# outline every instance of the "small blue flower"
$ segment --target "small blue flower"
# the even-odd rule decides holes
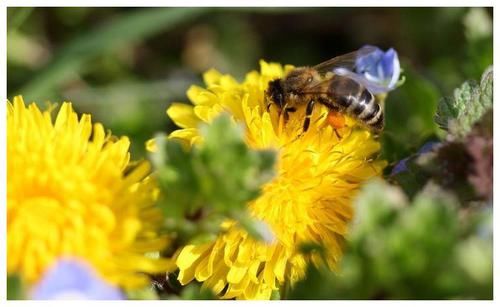
[[[410,157],[404,159],[399,161],[393,168],[390,175],[392,176],[408,171],[407,163],[410,158]],[[429,141],[422,146],[415,155],[411,156],[413,157],[421,155],[429,152],[433,150],[436,146],[440,144],[439,142],[431,141]]]
[[[390,175],[392,176],[396,175],[400,173],[406,172],[408,170],[407,165],[409,158],[405,158],[405,159],[400,160],[393,168]]]
[[[109,284],[100,278],[91,267],[82,261],[74,259],[61,259],[53,267],[48,269],[41,281],[34,288],[32,294],[32,299],[40,300],[71,299],[108,300],[117,300],[124,299],[124,296],[119,289]]]
[[[367,80],[383,87],[385,87],[386,92],[394,89],[399,79],[401,70],[397,52],[392,48],[384,52],[380,49],[375,47],[375,51],[370,53],[365,56],[359,57],[356,62],[356,72],[364,76]]]
[[[386,93],[394,89],[397,85],[400,77],[401,69],[399,59],[396,51],[392,48],[391,48],[385,52],[378,47],[367,45],[358,50],[358,56],[355,63],[354,72],[344,68],[338,68],[333,71],[340,75],[346,75],[363,84],[371,93],[376,94]]]

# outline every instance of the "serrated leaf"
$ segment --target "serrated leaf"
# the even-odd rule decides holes
[[[481,95],[480,100],[482,105],[487,109],[493,106],[493,68],[494,67],[490,66],[485,71],[482,76],[480,86],[480,91]]]
[[[450,119],[457,118],[459,114],[459,112],[455,105],[455,100],[449,97],[445,97],[440,100],[437,107],[437,111],[435,117],[435,121],[442,130],[448,130],[448,123]]]
[[[468,81],[462,84],[460,88],[455,89],[453,98],[444,98],[439,102],[435,118],[436,123],[443,129],[448,131],[452,138],[462,138],[470,131],[472,127],[481,117],[488,110],[492,108],[493,104],[493,68],[489,67],[483,74],[480,84],[474,81]]]

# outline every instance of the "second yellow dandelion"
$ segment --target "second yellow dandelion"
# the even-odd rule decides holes
[[[268,109],[264,94],[270,81],[283,76],[293,68],[261,62],[261,72],[250,72],[241,84],[229,76],[210,69],[204,76],[206,88],[192,86],[188,91],[188,96],[194,106],[174,102],[167,113],[181,129],[173,132],[170,137],[180,139],[190,144],[202,142],[197,126],[202,122],[209,123],[221,112],[227,111],[237,123],[241,123],[246,129],[245,140],[249,147],[259,149],[275,149],[279,152],[275,179],[263,186],[261,196],[247,205],[251,215],[268,225],[274,234],[273,242],[262,242],[254,239],[233,221],[222,224],[223,232],[213,243],[187,245],[180,250],[176,262],[179,269],[179,279],[182,284],[187,284],[195,278],[223,298],[254,299],[267,299],[287,281],[293,283],[304,276],[307,263],[321,261],[320,257],[302,254],[299,249],[303,243],[317,243],[325,248],[326,261],[331,268],[335,268],[342,255],[342,246],[353,211],[351,203],[360,185],[369,178],[379,175],[386,164],[373,158],[381,147],[369,131],[358,128],[355,120],[345,117],[345,126],[336,130],[326,123],[329,110],[322,106],[315,108],[311,118],[311,127],[303,134],[303,109],[291,113],[285,125],[282,117],[275,108]]]

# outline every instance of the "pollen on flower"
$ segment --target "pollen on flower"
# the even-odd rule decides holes
[[[46,269],[62,256],[72,256],[84,259],[108,282],[126,288],[134,288],[145,285],[148,281],[144,273],[162,272],[172,267],[170,262],[164,259],[150,259],[144,253],[159,251],[168,244],[168,238],[157,233],[161,222],[161,212],[154,204],[156,189],[155,181],[149,175],[149,163],[143,162],[132,168],[129,162],[129,141],[126,137],[115,138],[105,132],[104,127],[98,123],[92,125],[90,115],[84,114],[79,120],[70,103],[63,103],[54,122],[49,111],[42,111],[33,103],[26,107],[22,97],[18,96],[7,104],[7,273],[17,273],[28,285],[38,282]]]
[[[204,75],[206,88],[192,86],[187,93],[193,105],[174,103],[166,112],[182,129],[173,132],[169,137],[182,139],[191,144],[199,143],[200,137],[197,127],[200,122],[210,123],[217,114],[227,111],[236,122],[243,124],[246,129],[245,140],[250,147],[258,149],[272,148],[278,151],[276,170],[277,176],[262,187],[262,194],[248,204],[249,213],[270,227],[274,237],[271,242],[257,241],[233,222],[228,222],[221,226],[225,230],[214,242],[187,246],[180,249],[176,262],[179,269],[179,281],[184,285],[195,279],[223,298],[254,299],[269,299],[272,293],[287,281],[293,283],[303,277],[308,261],[317,264],[322,260],[316,255],[305,255],[300,252],[301,243],[313,243],[321,245],[326,249],[326,263],[334,270],[342,254],[342,247],[348,224],[353,215],[352,200],[362,183],[368,179],[380,174],[387,162],[374,159],[381,147],[369,131],[359,127],[354,120],[341,114],[329,115],[329,110],[323,106],[316,107],[312,115],[310,128],[303,134],[304,108],[292,113],[286,123],[275,107],[268,108],[265,94],[269,81],[283,76],[294,67],[261,61],[261,70],[250,72],[240,84],[230,76],[211,70]]]

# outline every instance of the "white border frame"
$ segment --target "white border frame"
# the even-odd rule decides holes
[[[307,1],[289,0],[269,0],[235,1],[224,0],[210,1],[198,1],[188,0],[181,3],[177,1],[162,1],[144,0],[140,2],[128,0],[89,0],[83,1],[43,0],[22,0],[18,1],[6,0],[0,3],[0,24],[4,25],[0,31],[0,51],[2,58],[0,66],[1,98],[6,101],[6,86],[7,66],[6,41],[7,7],[24,6],[67,6],[92,6],[96,7],[129,6],[135,7],[158,6],[186,7],[191,6],[219,6],[223,7],[240,6],[249,6],[272,7],[276,6],[303,7],[341,6],[346,7],[394,7],[425,6],[434,7],[438,6],[449,7],[494,7],[494,28],[493,47],[498,41],[499,25],[496,8],[493,1],[481,0],[470,1],[458,0],[437,1],[433,0],[405,1],[388,0],[383,2],[379,0],[365,0],[361,1],[345,0],[329,1],[325,0],[311,0]],[[3,280],[0,284],[0,303],[6,299],[6,178],[6,107],[0,107],[1,128],[0,139],[0,174],[0,195],[2,196],[5,209],[0,213],[0,225],[3,225],[1,231],[0,276]],[[317,304],[324,305],[328,304],[343,305],[371,305],[398,306],[402,304],[412,306],[431,305],[438,306],[453,304],[478,306],[479,305],[491,305],[494,301],[307,301],[307,304]],[[205,301],[119,301],[120,305],[150,304],[160,306],[172,305],[179,306],[190,306],[194,303],[209,306],[215,306],[221,304],[285,304],[295,306],[301,306],[304,301],[267,301],[263,302]],[[494,210],[494,263],[493,276],[500,276],[500,265],[495,262],[500,239],[496,232],[495,222],[499,221],[499,209]],[[57,306],[65,306],[68,302],[40,301],[7,301],[6,305]],[[500,162],[494,154],[494,178],[500,178]],[[494,123],[494,144],[500,144],[500,126]],[[90,304],[108,306],[117,302],[94,301]],[[498,298],[499,288],[498,282],[494,282],[494,298]],[[495,81],[494,88],[494,98],[499,93],[500,87],[499,83]],[[498,107],[494,111],[494,122],[498,123],[500,119]],[[71,304],[86,306],[88,302],[72,301]],[[494,180],[494,191],[499,191],[500,183]],[[499,48],[494,48],[494,63],[498,56]]]

